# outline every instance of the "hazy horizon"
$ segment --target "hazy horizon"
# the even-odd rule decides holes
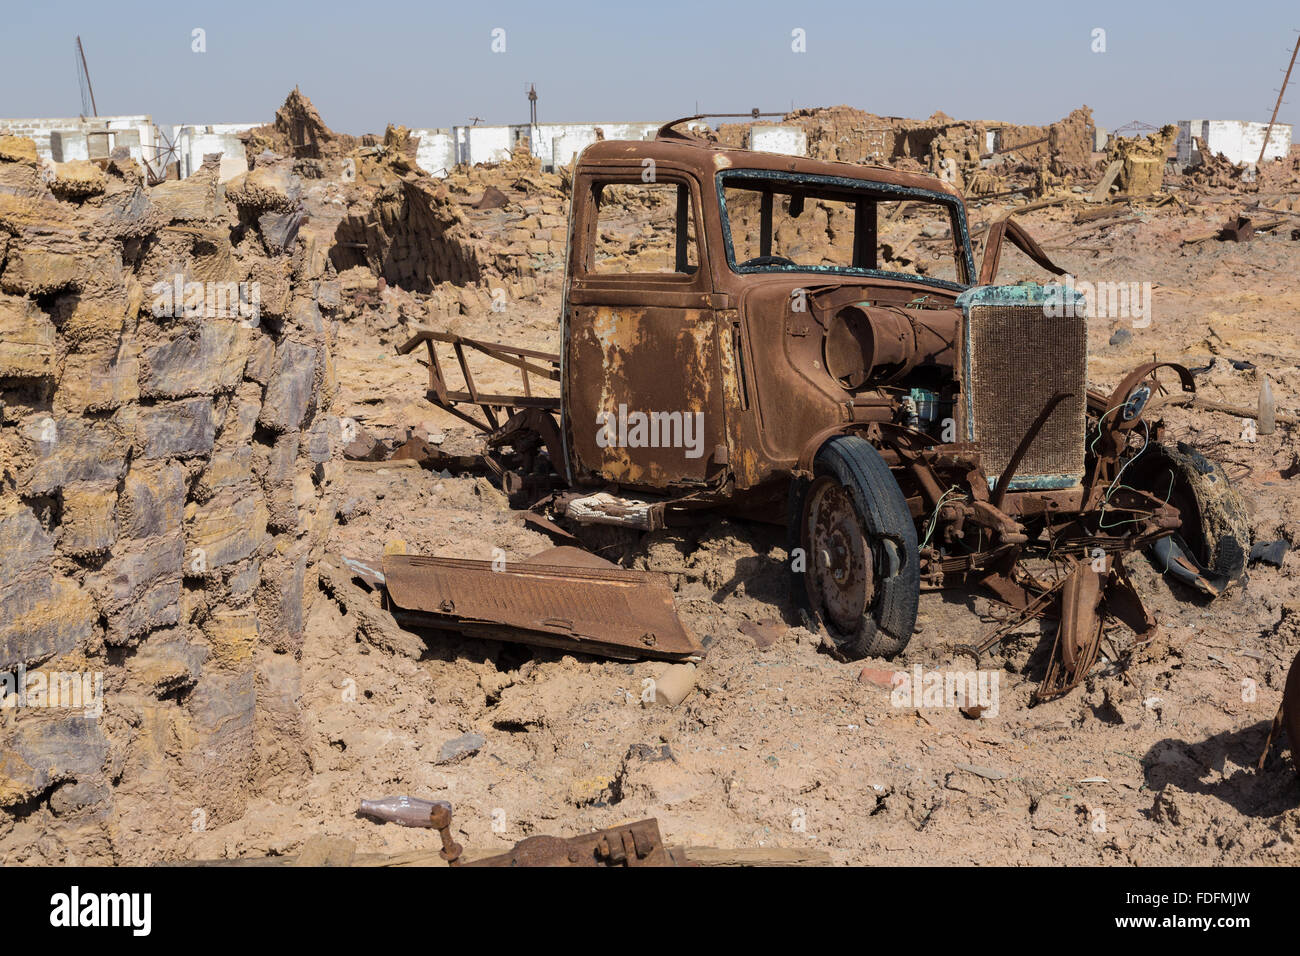
[[[925,118],[940,110],[952,117],[1042,125],[1087,104],[1099,125],[1113,130],[1135,121],[1157,125],[1182,119],[1268,120],[1300,25],[1300,11],[1277,0],[1266,0],[1224,20],[1222,4],[1193,0],[1167,14],[1160,9],[1104,0],[1076,9],[1048,9],[1018,0],[972,14],[972,7],[941,0],[921,9],[812,2],[796,10],[770,0],[703,7],[671,2],[646,10],[582,2],[548,7],[510,2],[486,9],[419,5],[403,0],[360,7],[329,0],[309,5],[260,5],[238,0],[220,10],[188,11],[128,2],[17,8],[7,12],[6,53],[0,60],[0,118],[61,118],[82,112],[74,40],[82,36],[99,115],[149,114],[159,125],[269,122],[289,91],[298,85],[334,131],[379,134],[389,122],[419,128],[528,122],[528,84],[537,85],[540,122],[659,121],[700,111],[734,112],[848,105],[881,115]],[[1277,121],[1300,123],[1295,86]],[[1106,51],[1095,52],[1101,29]]]

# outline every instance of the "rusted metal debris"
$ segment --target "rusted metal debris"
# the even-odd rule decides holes
[[[691,865],[682,849],[665,847],[656,818],[651,818],[572,837],[536,836],[524,839],[507,852],[499,855],[462,863],[451,861],[452,865],[471,867],[665,867]]]
[[[1257,769],[1262,769],[1271,751],[1281,732],[1285,730],[1291,751],[1292,761],[1297,773],[1300,774],[1300,652],[1292,662],[1286,681],[1282,702],[1273,720],[1261,754],[1256,765]]]
[[[440,857],[451,866],[456,866],[464,849],[452,837],[450,830],[452,821],[452,807],[450,803],[439,801],[434,807],[430,815],[430,822],[432,827],[437,830],[441,843]]]
[[[1058,696],[1073,688],[1091,668],[1098,654],[1103,630],[1103,622],[1100,612],[1102,578],[1085,563],[1075,561],[1061,593],[1060,623],[1046,673],[1036,693],[1037,699],[1043,700]]]
[[[551,647],[621,659],[699,660],[704,650],[676,616],[671,589],[663,575],[623,569],[575,548],[555,548],[522,562],[495,562],[405,555],[386,555],[382,564],[388,603],[395,619],[403,626],[448,629],[482,637]]]
[[[807,846],[779,847],[720,848],[705,846],[664,846],[654,818],[572,838],[536,837],[525,839],[509,852],[480,860],[464,861],[464,849],[450,836],[450,808],[445,815],[438,814],[426,822],[440,833],[440,850],[416,850],[393,854],[356,853],[355,844],[345,838],[316,836],[307,840],[298,856],[172,861],[167,865],[191,867],[336,866],[381,867],[410,867],[431,866],[441,862],[451,866],[595,866],[804,867],[833,865],[829,852]],[[636,855],[648,849],[645,856]]]
[[[1224,241],[1244,242],[1251,240],[1254,236],[1256,229],[1249,217],[1239,216],[1232,219],[1227,220],[1220,230],[1218,238]]]
[[[483,431],[499,427],[499,419],[508,411],[525,408],[559,409],[559,398],[533,396],[530,375],[553,381],[559,381],[559,355],[534,350],[484,342],[450,333],[423,330],[398,347],[398,354],[407,354],[424,344],[427,350],[429,377],[428,398]],[[466,349],[480,352],[492,358],[518,368],[522,378],[522,395],[500,395],[481,392],[475,382],[467,358]],[[465,390],[455,390],[448,387],[434,343],[451,344],[466,386]],[[465,403],[480,405],[486,421],[477,418],[458,407]]]
[[[656,818],[652,818],[566,838],[543,835],[526,838],[505,853],[470,861],[462,860],[463,848],[451,834],[453,806],[445,801],[429,801],[406,797],[375,801],[362,801],[362,812],[381,820],[408,826],[422,826],[437,830],[442,845],[438,856],[452,867],[655,866],[674,866],[687,865],[684,851],[665,847]]]
[[[1297,654],[1290,669],[1285,689],[1282,708],[1292,754],[1292,759],[1298,773],[1300,773],[1300,654]]]
[[[394,449],[388,460],[399,460],[408,459],[416,461],[424,469],[436,471],[447,470],[460,473],[482,471],[488,470],[481,455],[460,455],[445,452],[421,437],[412,437]]]

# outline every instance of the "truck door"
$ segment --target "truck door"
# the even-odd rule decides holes
[[[612,482],[646,490],[683,489],[715,479],[726,458],[726,426],[720,370],[718,319],[711,305],[712,282],[701,241],[699,184],[689,174],[652,167],[648,182],[642,168],[580,170],[575,180],[564,318],[562,401],[566,455],[572,480],[582,483]]]

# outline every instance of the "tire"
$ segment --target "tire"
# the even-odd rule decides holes
[[[863,438],[850,435],[828,439],[814,458],[813,481],[797,481],[791,486],[790,535],[792,557],[802,548],[803,567],[791,560],[796,597],[811,610],[839,655],[850,660],[872,656],[889,658],[901,652],[910,640],[916,621],[920,589],[919,560],[915,525],[902,492],[877,450]]]
[[[1228,584],[1244,579],[1251,542],[1249,514],[1239,492],[1234,489],[1221,465],[1206,458],[1189,445],[1179,443],[1174,446],[1153,446],[1134,463],[1140,466],[1133,483],[1176,506],[1183,518],[1183,526],[1176,534],[1178,550],[1192,559],[1220,593]],[[1168,558],[1155,561],[1165,571],[1169,566]]]

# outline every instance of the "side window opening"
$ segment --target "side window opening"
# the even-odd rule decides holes
[[[596,212],[590,272],[602,275],[635,274],[670,274],[693,275],[698,271],[698,256],[694,209],[689,184],[673,182],[607,182],[594,184],[593,191]]]

